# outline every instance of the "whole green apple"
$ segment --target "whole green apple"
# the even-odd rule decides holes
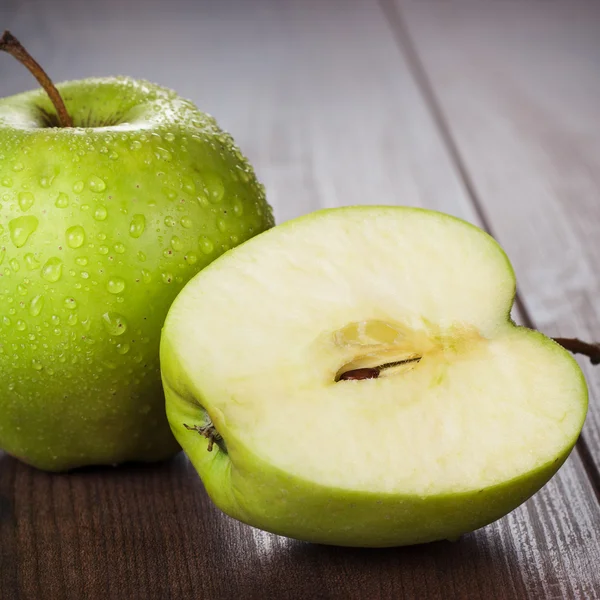
[[[210,496],[223,511],[242,521],[275,533],[314,542],[356,546],[392,546],[455,538],[504,516],[543,486],[565,461],[581,430],[587,409],[587,389],[581,370],[567,351],[538,332],[514,325],[509,316],[515,293],[515,276],[506,255],[492,238],[472,225],[437,212],[397,207],[358,207],[321,211],[274,228],[224,255],[190,281],[174,302],[166,319],[161,344],[161,362],[170,426],[200,474]]]
[[[173,92],[147,82],[118,77],[68,82],[58,86],[75,127],[60,127],[52,103],[42,89],[0,100],[0,448],[38,468],[58,471],[91,464],[110,464],[133,460],[151,461],[167,457],[178,450],[165,416],[159,368],[159,334],[169,306],[185,282],[223,252],[273,225],[273,215],[252,169],[233,142],[211,118]]]

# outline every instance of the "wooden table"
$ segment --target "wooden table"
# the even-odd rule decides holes
[[[212,114],[235,136],[263,179],[279,222],[323,206],[396,203],[441,209],[483,226],[501,241],[514,263],[519,283],[518,320],[551,334],[600,340],[600,4],[587,0],[510,1],[412,0],[227,0],[212,2],[142,0],[1,0],[0,27],[11,28],[56,80],[122,73],[147,78],[174,88]],[[583,436],[561,472],[537,495],[507,517],[458,541],[387,550],[343,549],[310,545],[260,532],[229,519],[212,506],[184,454],[162,465],[91,469],[69,475],[45,475],[4,456],[0,457],[0,599],[194,599],[378,598],[439,599],[600,598],[600,373],[581,359],[591,389],[590,410]],[[0,94],[7,95],[33,87],[33,80],[14,60],[0,57]]]

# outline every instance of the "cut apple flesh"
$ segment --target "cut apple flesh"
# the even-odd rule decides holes
[[[172,307],[163,333],[163,372],[171,424],[185,449],[194,433],[181,427],[195,416],[200,424],[205,409],[226,446],[229,472],[225,486],[248,477],[245,454],[296,481],[343,493],[425,497],[467,493],[493,487],[535,472],[554,462],[562,463],[577,438],[586,413],[587,391],[578,365],[562,348],[541,334],[514,326],[509,317],[515,290],[514,273],[504,253],[487,234],[459,220],[437,213],[413,209],[374,207],[323,211],[276,228],[232,251],[199,274],[184,290]],[[196,462],[202,476],[208,459],[201,457]]]

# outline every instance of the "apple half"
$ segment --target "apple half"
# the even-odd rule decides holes
[[[161,365],[170,427],[198,471],[212,500],[229,516],[270,532],[312,542],[353,546],[395,546],[455,538],[500,518],[529,498],[553,476],[570,453],[583,426],[587,408],[587,387],[579,366],[567,351],[539,332],[516,326],[509,317],[515,294],[515,276],[507,256],[489,235],[464,221],[437,212],[403,207],[350,207],[316,212],[270,230],[226,253],[188,282],[170,309],[161,338]]]

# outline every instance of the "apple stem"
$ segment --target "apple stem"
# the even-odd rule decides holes
[[[575,338],[553,338],[557,343],[567,350],[575,354],[581,354],[586,356],[589,358],[592,365],[600,365],[600,343],[588,343]]]
[[[193,431],[197,431],[199,434],[208,439],[209,443],[208,442],[207,452],[212,452],[215,441],[219,446],[219,442],[222,441],[222,437],[217,431],[211,421],[210,423],[201,426],[195,425],[191,426],[184,423],[184,427],[189,430]]]
[[[0,39],[0,51],[4,51],[11,55],[24,65],[33,75],[49,96],[56,110],[60,127],[73,127],[73,123],[62,98],[59,92],[49,77],[39,64],[33,58],[16,38],[9,31],[5,31]]]

